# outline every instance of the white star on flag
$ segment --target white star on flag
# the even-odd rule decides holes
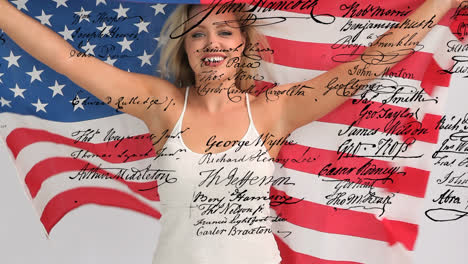
[[[95,49],[96,45],[91,45],[88,40],[85,46],[80,47],[85,51],[85,52],[87,55],[91,55],[90,54],[94,56],[95,55],[94,52],[94,47]]]
[[[114,26],[110,25],[108,26],[104,21],[101,27],[97,27],[101,33],[100,37],[101,36],[102,37],[105,35],[111,36],[111,35],[109,30]]]
[[[113,9],[113,11],[117,12],[117,19],[119,19],[121,17],[128,17],[126,13],[131,8],[123,8],[121,3],[120,5],[119,3],[119,8],[117,9]]]
[[[155,14],[153,15],[156,15],[160,13],[165,14],[164,8],[165,6],[166,8],[167,4],[158,4],[150,6],[154,9],[155,9]]]
[[[65,85],[59,85],[56,79],[55,82],[54,86],[49,86],[48,88],[52,90],[53,92],[52,97],[53,97],[58,94],[62,95],[63,97],[63,94],[62,89],[63,89]]]
[[[47,103],[42,103],[39,98],[38,99],[37,103],[32,103],[32,105],[36,107],[36,112],[42,111],[46,113],[45,107],[49,104]]]
[[[83,104],[83,102],[87,100],[87,98],[80,98],[77,94],[73,100],[69,101],[74,107],[73,111],[75,111],[79,108],[80,108],[84,110],[85,110]]]
[[[36,16],[36,18],[40,20],[41,24],[47,25],[46,24],[52,27],[51,23],[49,22],[51,21],[49,21],[52,16],[53,15],[46,15],[44,11],[42,10],[41,9],[41,14],[40,16]]]
[[[116,59],[111,59],[109,55],[108,56],[107,58],[104,62],[110,65],[114,66],[114,63],[118,60]]]
[[[44,70],[40,70],[40,71],[35,68],[35,66],[33,66],[33,71],[29,72],[25,72],[32,77],[31,78],[30,84],[31,83],[35,80],[38,80],[42,82],[42,80],[40,76],[40,75],[43,71]]]
[[[14,92],[14,97],[16,98],[18,96],[22,97],[24,100],[25,98],[23,94],[26,89],[19,88],[18,84],[16,84],[15,88],[10,88],[10,90]]]
[[[122,46],[121,52],[122,52],[127,49],[130,51],[132,51],[130,46],[133,42],[133,40],[131,41],[127,40],[125,36],[123,41],[116,42]]]
[[[4,59],[8,61],[8,65],[7,68],[8,68],[13,65],[17,65],[15,66],[19,67],[18,60],[21,56],[20,55],[16,56],[15,57],[12,51],[10,51],[10,56],[8,57],[3,57]]]
[[[105,5],[107,5],[106,0],[96,0],[96,6],[97,6],[101,3]]]
[[[16,0],[11,2],[16,5],[18,10],[25,9],[27,11],[29,11],[27,7],[26,6],[26,2],[27,4],[28,0]]]
[[[144,21],[142,18],[141,21],[139,23],[133,24],[138,27],[138,33],[143,32],[141,31],[145,31],[149,33],[147,27],[150,23],[151,22],[144,22]]]
[[[88,20],[86,21],[90,22],[89,17],[89,13],[90,15],[91,11],[85,11],[83,7],[81,7],[81,10],[77,12],[73,12],[80,17],[79,22],[80,24],[82,20]]]
[[[57,3],[56,9],[57,8],[62,5],[68,8],[67,4],[65,3],[69,0],[51,0]]]
[[[69,30],[65,24],[64,29],[64,30],[60,32],[57,33],[61,34],[64,38],[65,40],[69,40],[74,41],[73,37],[72,36],[72,35],[75,30]]]
[[[5,99],[2,97],[0,97],[0,103],[2,107],[7,106],[11,108],[11,107],[10,103],[12,102]]]
[[[0,77],[2,76],[5,74],[1,73],[0,72]],[[0,83],[3,83],[1,79],[1,77],[0,79]]]
[[[150,54],[152,55],[149,54],[146,54],[146,50],[144,50],[144,54],[142,56],[138,56],[138,58],[142,61],[141,63],[141,67],[145,65],[146,64],[152,65],[150,61],[150,58],[154,55]]]

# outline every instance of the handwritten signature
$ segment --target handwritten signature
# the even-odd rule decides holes
[[[298,6],[302,3],[300,9],[310,9],[310,16],[290,16],[292,17],[278,16],[258,17],[253,12],[258,9],[262,11],[262,13],[274,11],[272,10],[274,9],[263,7],[269,1],[258,1],[254,6],[249,9],[244,9],[248,5],[245,3],[234,3],[234,1],[221,4],[220,6],[221,0],[215,0],[209,4],[207,8],[201,10],[201,11],[189,18],[171,32],[169,37],[172,39],[180,38],[199,25],[216,9],[216,14],[231,12],[241,12],[245,13],[239,19],[227,21],[222,21],[215,24],[224,24],[232,27],[263,26],[271,25],[283,22],[289,19],[311,19],[315,22],[321,24],[330,24],[335,21],[335,17],[330,14],[315,14],[314,10],[320,0],[309,0],[304,2],[291,0],[285,1],[287,4],[280,5],[276,6],[278,10],[286,11]],[[177,32],[192,20],[196,21],[193,25],[178,35]],[[201,14],[206,11],[205,15],[200,18]],[[294,7],[290,7],[292,3]],[[262,7],[258,8],[260,4]],[[200,19],[197,22],[196,19]],[[251,4],[255,2],[254,0]]]
[[[467,73],[468,73],[468,66],[467,64],[463,65],[463,63],[468,63],[468,56],[455,55],[457,56],[452,56],[452,59],[455,63],[448,69],[439,70],[440,73],[450,74]],[[462,77],[464,78],[468,78],[468,74],[464,76]]]

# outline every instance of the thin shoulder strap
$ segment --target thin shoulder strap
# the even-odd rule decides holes
[[[173,131],[178,132],[180,130],[181,130],[182,121],[185,113],[188,99],[189,86],[187,86],[185,96],[183,109],[175,126],[173,130]]]
[[[183,109],[182,114],[182,116],[185,112],[187,104],[189,91],[189,86],[187,86],[185,96]]]
[[[245,97],[248,113],[251,124],[253,121],[253,120],[250,107],[250,103],[248,95],[248,93],[245,93]]]

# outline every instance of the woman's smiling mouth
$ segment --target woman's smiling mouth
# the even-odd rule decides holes
[[[216,67],[222,64],[226,58],[225,56],[217,55],[209,55],[205,56],[201,59],[204,65],[207,66]]]

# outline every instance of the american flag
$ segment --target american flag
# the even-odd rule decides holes
[[[3,33],[4,42],[1,48],[2,63],[1,102],[2,137],[14,157],[21,181],[25,183],[34,205],[47,232],[68,212],[84,204],[93,203],[128,208],[159,218],[157,190],[137,191],[155,186],[156,182],[148,182],[125,180],[139,175],[132,168],[146,168],[149,164],[147,158],[155,155],[154,151],[144,156],[152,146],[146,126],[137,119],[117,111],[103,103],[90,94],[26,53]],[[158,43],[158,33],[167,15],[176,7],[163,4],[150,5],[104,1],[49,1],[45,2],[11,1],[21,10],[61,35],[76,48],[125,70],[157,75],[156,66],[159,55],[154,52]],[[106,171],[113,175],[112,179],[99,179],[98,174],[107,168],[114,168]],[[95,172],[91,175],[83,175],[84,171]],[[140,146],[138,150],[131,146]]]
[[[321,119],[296,130],[289,138],[297,144],[283,146],[276,167],[276,177],[290,177],[294,185],[280,185],[272,187],[271,194],[292,196],[298,203],[271,207],[272,214],[287,220],[274,223],[274,231],[284,264],[410,263],[418,231],[418,223],[422,216],[421,208],[431,168],[430,154],[438,138],[437,126],[450,83],[450,74],[440,74],[452,65],[451,56],[446,53],[445,43],[450,40],[459,41],[450,30],[450,12],[422,42],[423,47],[391,69],[379,82],[386,87],[401,88],[403,96],[392,98],[390,93],[360,93]],[[147,166],[155,157],[147,129],[140,120],[116,111],[26,53],[2,32],[0,38],[0,134],[14,158],[19,175],[47,232],[67,213],[81,205],[96,204],[131,209],[159,219],[157,181],[140,181],[137,176],[148,175],[155,169]],[[372,25],[403,21],[405,17],[391,10],[410,12],[424,1],[347,1],[309,1],[318,19],[331,23],[318,23],[309,17],[310,8],[264,12],[260,8],[254,13],[259,17],[288,17],[285,22],[257,28],[265,34],[274,53],[273,61],[263,62],[260,72],[265,77],[259,87],[274,83],[284,84],[312,78],[348,59],[359,55],[370,41],[387,30]],[[168,15],[175,9],[175,5],[150,1],[69,1],[65,0],[39,1],[18,0],[11,2],[24,12],[61,35],[76,48],[89,53],[121,69],[148,74],[156,74],[158,34]],[[394,117],[380,118],[372,113],[401,113]],[[208,4],[212,1],[176,1],[176,2]],[[368,25],[364,30],[351,28],[359,23]],[[276,0],[263,3],[282,3]],[[245,1],[254,5],[259,1]],[[269,96],[267,92],[257,96]]]

